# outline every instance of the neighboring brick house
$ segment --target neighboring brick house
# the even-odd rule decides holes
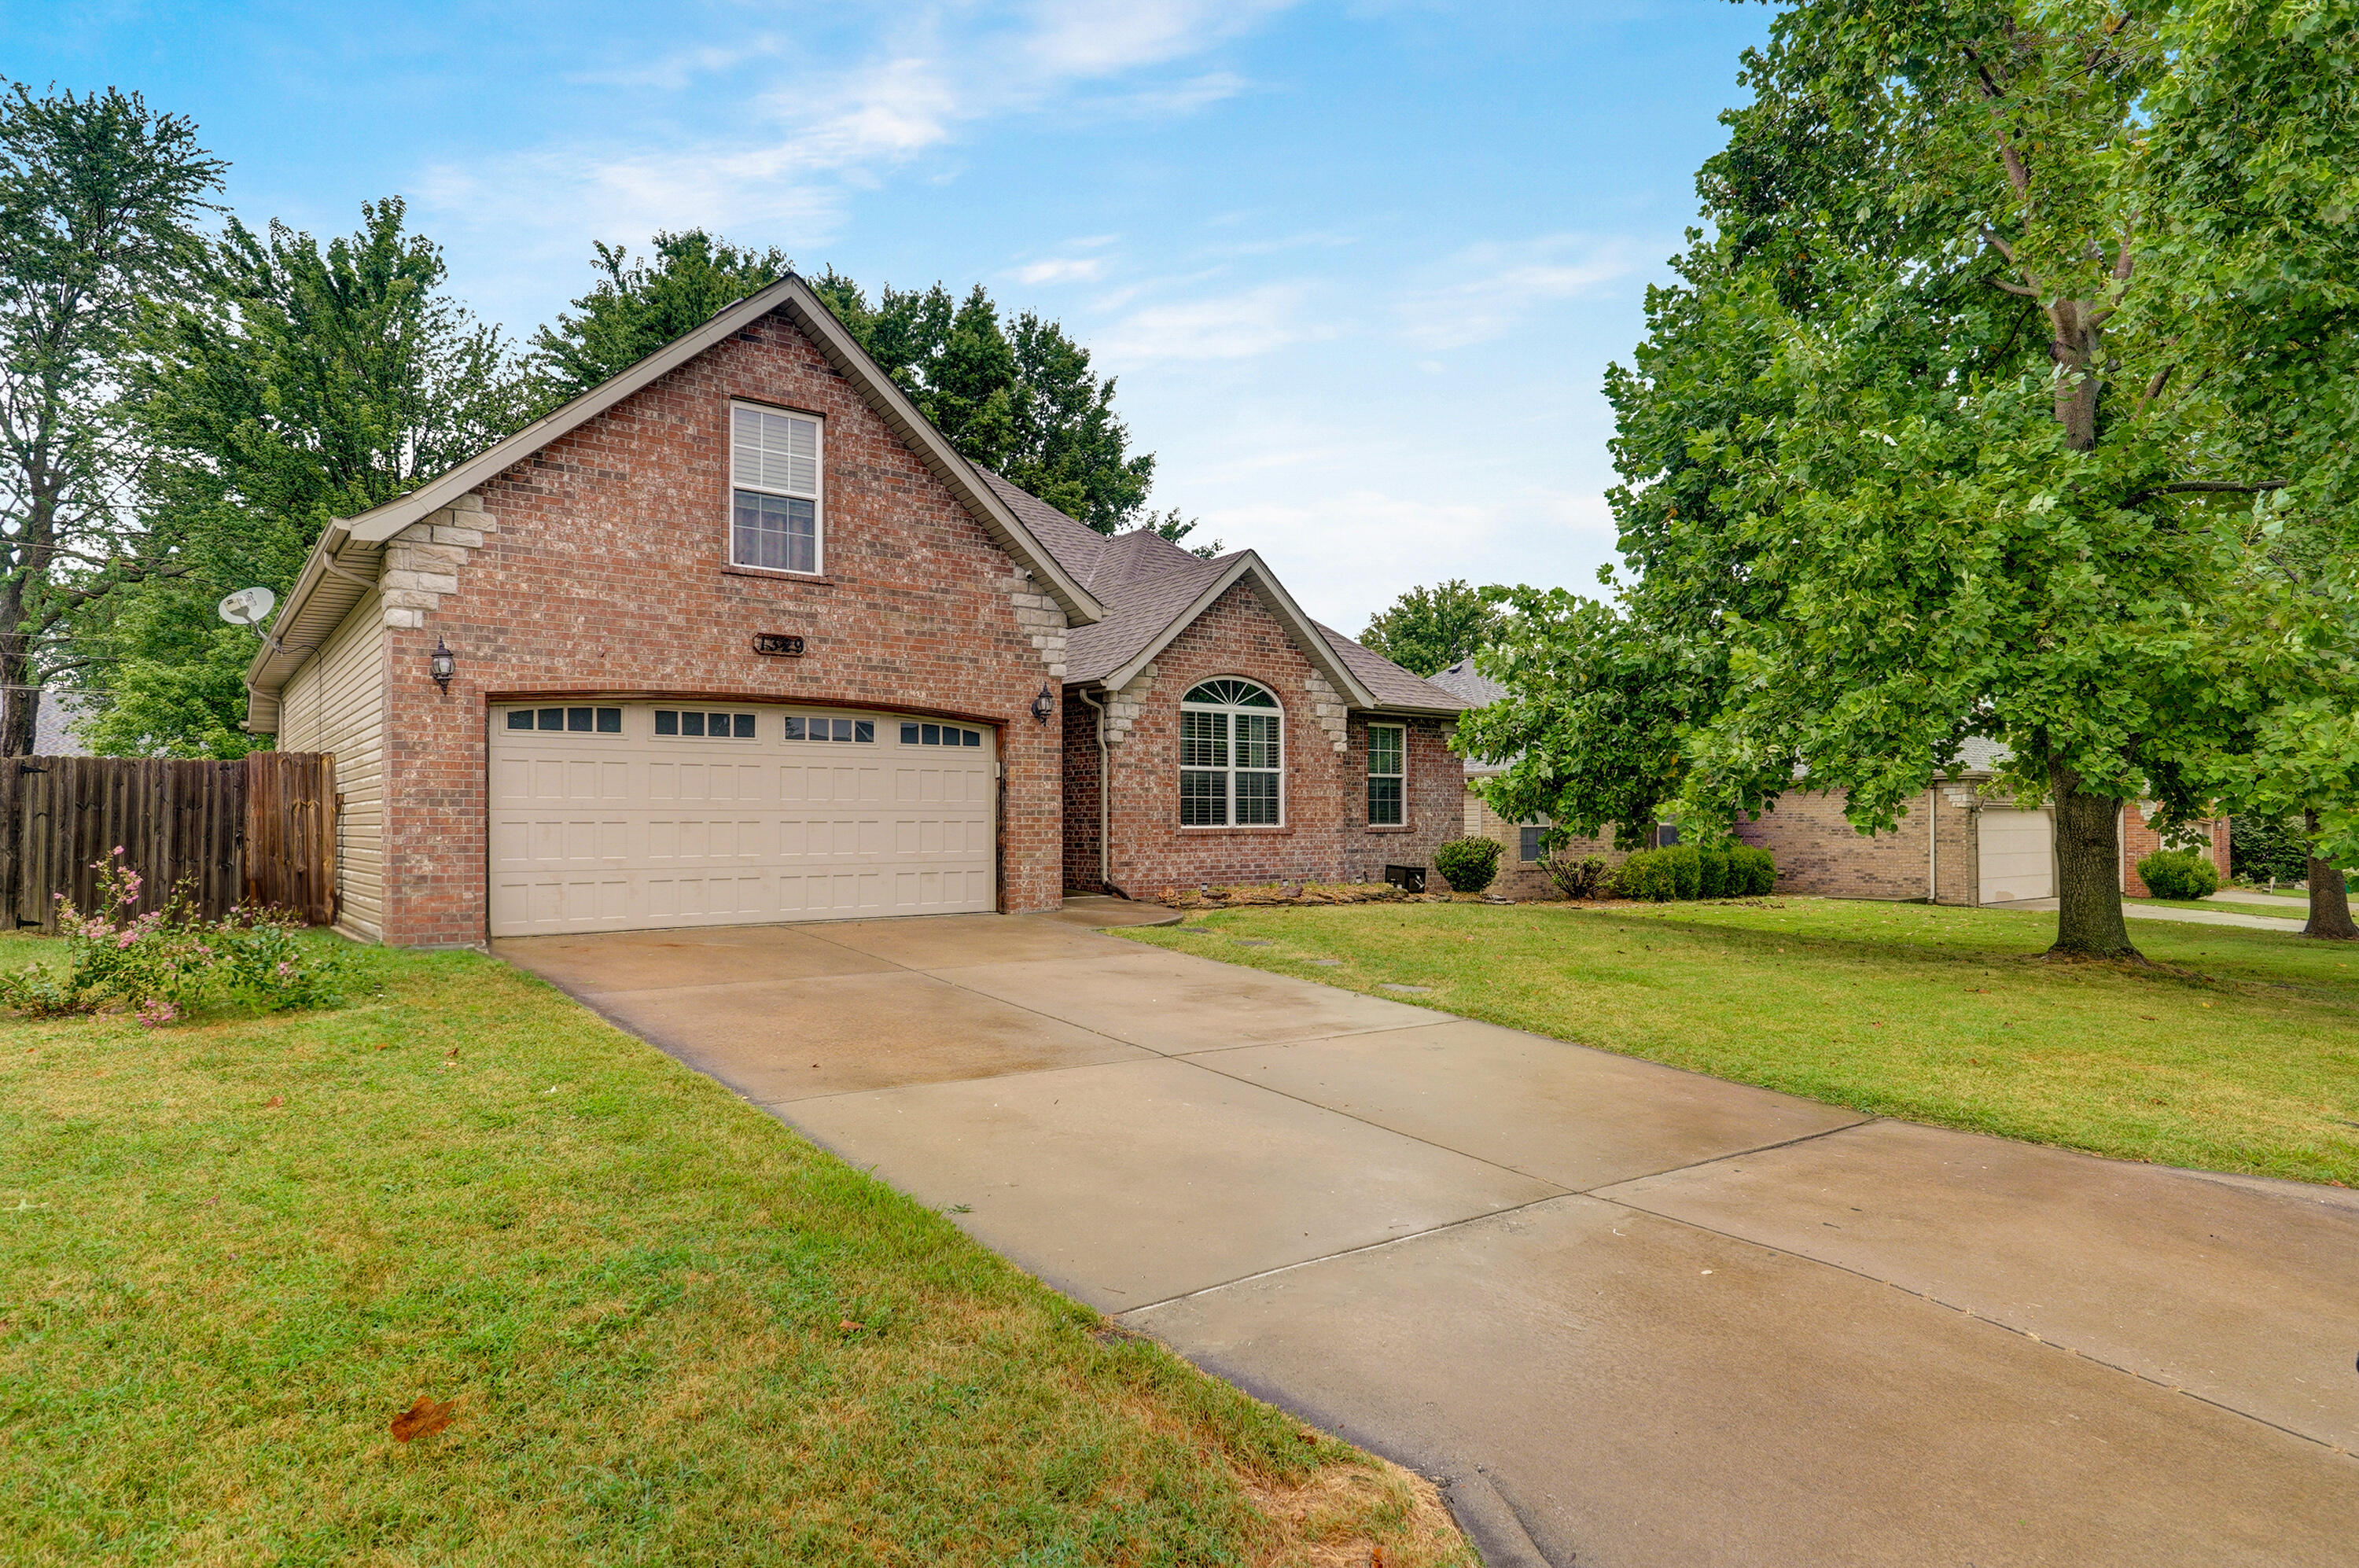
[[[1862,835],[1843,817],[1843,797],[1830,791],[1796,790],[1781,797],[1771,811],[1737,825],[1736,837],[1771,851],[1777,865],[1777,891],[1845,898],[1984,905],[2049,898],[2055,891],[2052,811],[1984,792],[2005,751],[1991,742],[1968,741],[1960,771],[1933,787],[1888,834]],[[1474,786],[1499,768],[1468,761],[1467,833],[1496,838],[1505,845],[1497,889],[1512,897],[1551,898],[1554,887],[1538,867],[1538,839],[1546,824],[1503,822],[1482,800]],[[2129,897],[2149,896],[2136,869],[2138,859],[2166,846],[2150,823],[2153,801],[2124,802],[2117,833],[2123,890]],[[2206,847],[2225,883],[2230,866],[2230,823],[2223,816],[2190,825],[2169,847]],[[1431,678],[1477,708],[1506,695],[1506,689],[1461,662]],[[1605,840],[1581,840],[1575,853],[1599,853],[1616,864],[1622,857]]]
[[[1143,892],[1185,881],[1372,876],[1388,861],[1419,864],[1457,828],[1455,767],[1441,739],[1461,702],[1309,621],[1252,551],[1205,562],[1147,533],[1102,537],[958,456],[798,278],[788,278],[407,497],[325,530],[249,670],[249,728],[337,757],[339,924],[356,934],[404,944],[470,944],[505,935],[909,913],[1055,909],[1068,886]],[[1112,785],[1101,866],[1095,703],[1103,705]]]
[[[1462,764],[1464,781],[1463,832],[1466,836],[1493,838],[1504,845],[1491,892],[1515,898],[1549,898],[1560,897],[1560,891],[1540,867],[1546,852],[1544,838],[1549,823],[1538,819],[1509,823],[1494,812],[1477,789],[1481,780],[1503,771],[1504,765],[1467,759]],[[1506,688],[1476,671],[1470,659],[1452,665],[1430,677],[1430,681],[1462,699],[1470,709],[1484,706],[1506,695]],[[1619,866],[1627,855],[1614,846],[1611,835],[1569,838],[1563,846],[1568,855],[1599,856],[1610,866]]]

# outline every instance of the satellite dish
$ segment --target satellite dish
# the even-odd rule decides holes
[[[277,602],[275,593],[269,587],[257,585],[233,593],[221,601],[217,608],[221,618],[233,625],[257,626],[269,616]]]

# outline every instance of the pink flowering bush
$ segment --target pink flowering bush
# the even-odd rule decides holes
[[[201,1001],[217,996],[245,999],[268,1011],[340,1003],[349,960],[333,948],[303,942],[296,925],[270,915],[241,911],[222,921],[204,921],[176,894],[160,908],[135,915],[144,883],[139,874],[123,862],[120,845],[107,860],[92,863],[99,874],[97,909],[87,914],[61,898],[58,927],[68,958],[60,972],[34,964],[16,975],[0,974],[0,1006],[24,1016],[47,1017],[122,1009],[150,1029],[171,1024]]]

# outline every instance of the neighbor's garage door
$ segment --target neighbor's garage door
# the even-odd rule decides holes
[[[490,928],[495,936],[983,910],[995,909],[995,754],[991,731],[883,713],[742,705],[679,706],[593,702],[560,707],[494,707],[490,716]]]
[[[1997,809],[1982,811],[1979,819],[1979,859],[1981,898],[1986,904],[2054,896],[2052,819],[2047,811]]]

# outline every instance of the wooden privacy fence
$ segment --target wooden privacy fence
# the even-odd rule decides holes
[[[236,762],[48,757],[0,759],[0,923],[53,930],[61,900],[90,911],[97,900],[97,869],[118,847],[143,880],[139,912],[158,908],[183,884],[197,910],[215,919],[241,906],[289,911],[314,924],[335,919],[333,754],[257,752]]]

